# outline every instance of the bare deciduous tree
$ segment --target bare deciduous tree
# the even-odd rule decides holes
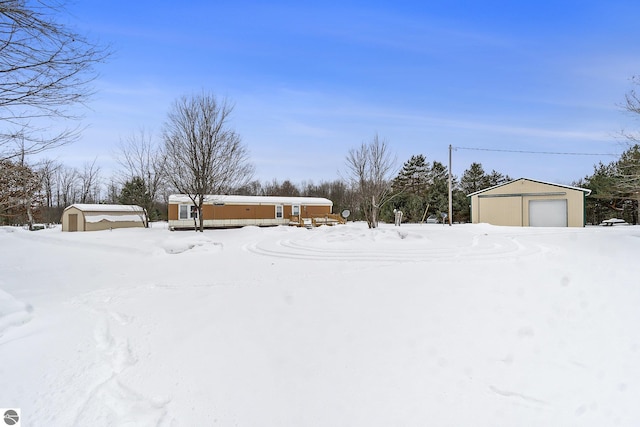
[[[121,175],[122,180],[120,183],[122,187],[128,182],[138,179],[143,183],[146,196],[139,201],[140,206],[144,209],[144,222],[146,227],[148,227],[150,216],[164,186],[165,180],[166,155],[160,146],[154,143],[152,136],[141,129],[137,134],[133,134],[120,142],[119,151],[116,159],[122,168]]]
[[[8,160],[20,156],[21,152],[13,147],[16,142],[22,141],[22,153],[29,155],[72,141],[78,134],[79,128],[67,128],[63,130],[50,132],[51,120],[77,118],[76,114],[69,107],[85,103],[92,94],[89,84],[95,77],[94,66],[109,56],[107,52],[55,20],[55,16],[64,12],[60,2],[53,0],[40,0],[34,3],[21,0],[0,0],[0,121],[4,124],[0,130],[0,160]]]
[[[97,203],[100,198],[100,167],[96,165],[97,159],[94,159],[92,163],[86,163],[84,166],[83,172],[79,174],[79,178],[81,187],[80,192],[80,203]]]
[[[59,221],[62,211],[54,205],[56,193],[56,178],[62,166],[59,162],[49,159],[44,159],[38,163],[37,168],[38,173],[41,179],[43,195],[44,197],[42,211],[44,222],[51,223]]]
[[[57,199],[59,208],[64,208],[79,201],[78,190],[80,179],[77,169],[64,167],[58,171],[57,178]]]
[[[616,164],[618,174],[615,186],[616,192],[620,195],[633,199],[635,214],[634,224],[640,222],[640,133],[637,131],[633,132],[622,132],[627,139],[628,147]],[[625,109],[630,113],[637,116],[640,115],[640,95],[634,88],[625,95]],[[640,86],[640,76],[633,76],[632,83],[636,86]]]
[[[378,214],[381,207],[391,199],[391,177],[395,170],[396,159],[389,153],[389,148],[385,140],[381,140],[376,134],[370,143],[362,143],[360,147],[349,150],[346,160],[347,172],[347,178],[356,193],[359,206],[370,228],[378,228]]]
[[[273,179],[271,182],[264,185],[263,190],[264,195],[272,196],[296,197],[300,196],[300,191],[297,186],[290,181],[291,180],[286,180],[281,183],[276,179]]]
[[[250,180],[253,174],[253,167],[248,160],[248,152],[239,135],[229,127],[229,118],[233,108],[226,100],[218,101],[213,95],[204,93],[193,97],[183,97],[174,103],[164,127],[164,145],[167,158],[167,178],[178,192],[188,195],[196,207],[199,227],[194,217],[194,228],[203,232],[204,226],[202,210],[206,195],[224,193],[235,187],[242,186]]]

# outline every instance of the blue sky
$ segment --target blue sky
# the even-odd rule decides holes
[[[481,2],[389,1],[291,2],[199,1],[185,2],[113,0],[109,2],[79,2],[69,7],[71,24],[91,38],[111,45],[115,55],[99,67],[97,93],[83,122],[88,127],[80,141],[58,152],[65,164],[79,166],[96,158],[106,175],[114,167],[113,154],[118,142],[143,128],[160,139],[163,123],[174,99],[207,90],[236,104],[231,123],[251,152],[257,180],[334,180],[343,169],[346,152],[377,134],[386,139],[398,160],[398,168],[414,154],[424,154],[429,161],[448,162],[448,146],[521,151],[619,153],[623,150],[618,132],[637,128],[640,123],[620,108],[632,76],[640,73],[640,29],[640,1],[489,1]],[[514,178],[525,177],[568,184],[591,173],[595,163],[612,161],[613,156],[558,156],[458,149],[453,152],[453,173],[460,176],[473,160]]]

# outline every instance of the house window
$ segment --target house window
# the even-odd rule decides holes
[[[282,219],[283,217],[283,205],[276,205],[276,219]]]
[[[180,220],[184,220],[198,218],[198,211],[196,206],[194,205],[179,205],[179,218]]]
[[[300,215],[300,205],[292,205],[292,214],[293,216],[297,216]]]

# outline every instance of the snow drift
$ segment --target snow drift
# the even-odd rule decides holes
[[[358,223],[310,230],[284,227],[182,232],[171,232],[158,223],[150,229],[124,229],[85,233],[62,233],[57,229],[30,232],[12,227],[0,229],[0,406],[21,408],[23,425],[36,426],[477,426],[543,425],[548,426],[634,426],[640,424],[640,309],[639,265],[640,227],[567,229],[494,227],[487,225],[407,225],[370,230]]]

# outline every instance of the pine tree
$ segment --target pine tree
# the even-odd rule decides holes
[[[488,177],[480,163],[473,162],[470,166],[463,174],[460,181],[460,187],[467,195],[481,190],[491,186]]]
[[[428,205],[427,196],[430,186],[429,179],[430,167],[423,155],[413,155],[405,164],[392,183],[392,187],[394,195],[392,205],[383,212],[385,218],[389,219],[393,217],[392,208],[400,209],[403,213],[403,218],[409,222],[417,222],[421,220]]]
[[[142,207],[144,210],[145,214],[144,223],[147,228],[150,219],[149,216],[154,212],[153,207],[153,201],[147,189],[143,179],[139,177],[134,177],[133,179],[125,183],[122,189],[118,200],[121,204],[128,205],[136,205]]]
[[[393,181],[392,185],[395,192],[400,191],[415,195],[424,195],[428,189],[429,183],[429,167],[424,156],[422,155],[413,155],[403,166],[397,177]]]
[[[430,211],[436,210],[435,211],[440,218],[442,213],[448,213],[448,168],[440,162],[434,161],[432,164],[430,169],[429,180],[430,185],[427,200],[430,206],[431,206]]]
[[[490,174],[487,175],[487,183],[489,187],[491,187],[502,184],[513,180],[512,179],[509,175],[504,175],[494,170],[492,170]]]

